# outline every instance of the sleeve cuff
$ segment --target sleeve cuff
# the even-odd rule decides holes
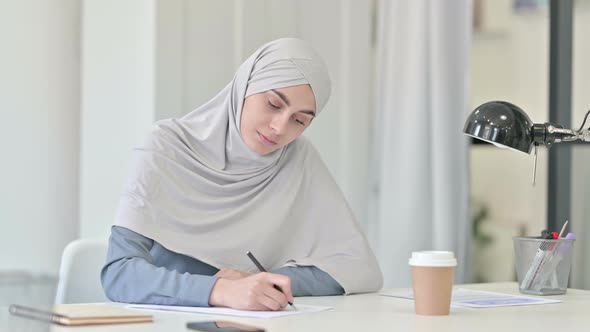
[[[192,306],[205,307],[210,307],[209,303],[209,299],[213,288],[219,277],[212,276],[192,275],[195,277],[186,290],[186,292],[183,297],[188,296],[187,302],[190,302]]]

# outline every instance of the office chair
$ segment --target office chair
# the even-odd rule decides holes
[[[57,304],[99,302],[109,302],[103,291],[100,279],[100,271],[105,262],[108,248],[108,241],[105,239],[78,239],[68,244],[65,248],[63,252],[59,274],[59,278],[55,302]]]

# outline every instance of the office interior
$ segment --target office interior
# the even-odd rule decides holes
[[[382,10],[387,0],[346,1],[332,0],[279,1],[275,0],[230,1],[160,0],[22,0],[0,2],[0,107],[2,111],[0,149],[4,152],[0,178],[0,300],[3,306],[22,298],[37,303],[48,303],[54,300],[62,254],[67,244],[77,239],[107,239],[133,146],[140,141],[155,120],[184,115],[214,95],[231,79],[235,69],[255,48],[272,39],[291,36],[309,40],[325,59],[332,74],[333,90],[329,105],[305,135],[314,143],[346,197],[379,260],[385,276],[384,288],[410,287],[407,260],[412,249],[450,249],[457,252],[461,263],[456,283],[479,283],[515,280],[512,236],[537,235],[548,226],[549,190],[549,148],[540,147],[535,186],[531,184],[533,156],[474,142],[461,132],[466,116],[479,105],[490,100],[507,100],[523,108],[536,124],[550,121],[550,1],[488,0],[461,1],[469,24],[457,48],[456,61],[439,62],[426,46],[412,53],[393,44],[405,35],[404,27],[417,27],[430,20],[409,2],[401,6],[410,14],[388,17]],[[571,288],[590,289],[590,247],[585,241],[590,235],[590,170],[590,144],[572,144],[568,215],[552,224],[561,226],[567,218],[571,231],[577,234],[570,281]],[[398,78],[380,66],[411,67],[429,56],[434,67],[448,65],[459,77],[436,83],[457,100],[452,126],[428,136],[436,122],[427,116],[437,114],[436,100],[430,100],[423,114],[428,124],[404,123],[402,115],[388,122],[389,115],[412,113],[413,100],[431,99],[432,93],[402,80],[427,73],[402,72]],[[590,44],[585,42],[590,30],[590,0],[573,0],[572,23],[571,102],[571,128],[578,128],[590,106],[590,63]],[[459,220],[445,224],[444,217],[434,229],[444,229],[457,236],[437,241],[437,234],[424,233],[440,207],[430,211],[438,197],[449,196]],[[403,186],[419,185],[421,195],[396,194],[394,182],[382,187],[387,176],[409,179]],[[396,166],[400,160],[422,160],[423,155],[432,157],[414,169]],[[393,208],[405,205],[422,208],[423,213],[387,211],[388,198]],[[432,181],[442,169],[455,175],[441,187]],[[390,93],[404,99],[404,104],[385,103],[382,99]],[[460,157],[440,164],[446,151]],[[385,38],[388,32],[397,38]],[[405,44],[424,42],[418,39]]]

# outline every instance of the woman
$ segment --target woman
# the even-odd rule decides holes
[[[106,294],[112,301],[193,306],[220,306],[252,310],[279,310],[294,300],[292,296],[331,295],[376,291],[382,286],[382,276],[376,260],[343,197],[315,149],[301,135],[323,108],[330,94],[330,80],[324,63],[306,42],[288,37],[263,45],[240,66],[231,82],[211,100],[182,118],[158,121],[142,147],[135,148],[132,170],[121,198],[111,235],[107,260],[100,276]],[[270,272],[261,274],[245,254],[250,250]]]

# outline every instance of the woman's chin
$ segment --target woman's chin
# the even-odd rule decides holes
[[[262,156],[264,156],[270,154],[276,150],[276,148],[272,148],[272,149],[267,148],[265,149],[259,149],[259,151],[254,151],[258,154]]]
[[[253,146],[247,144],[250,150],[257,154],[261,156],[267,155],[271,153],[276,150],[268,147],[259,145]]]

